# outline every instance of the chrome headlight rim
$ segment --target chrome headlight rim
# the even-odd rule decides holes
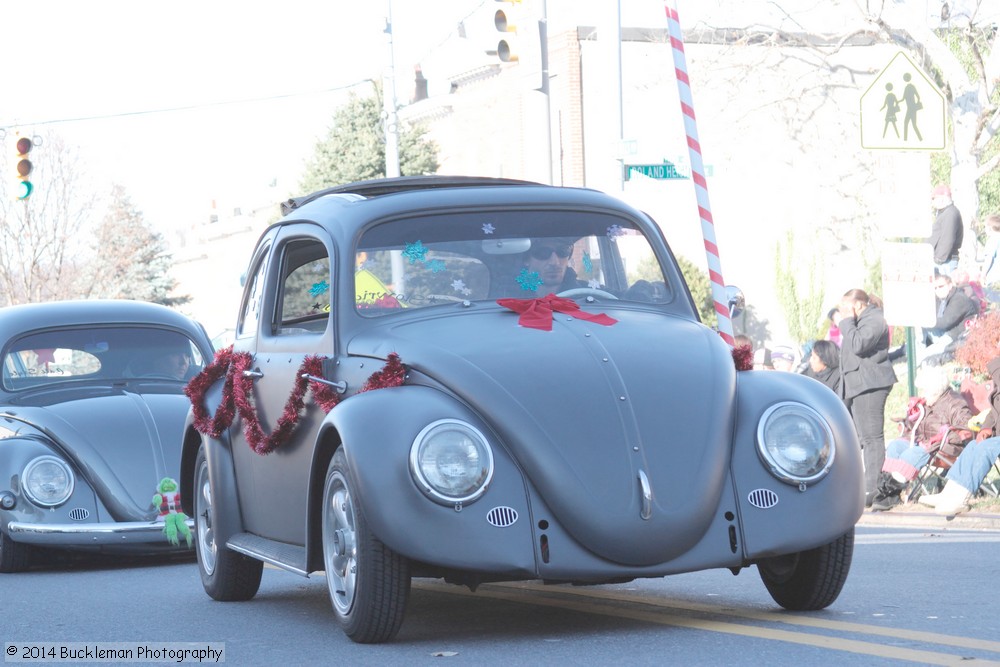
[[[32,459],[22,470],[20,484],[22,491],[31,503],[37,506],[47,508],[55,508],[67,502],[72,495],[75,488],[75,476],[71,468],[65,460],[53,455],[41,455]],[[47,500],[36,497],[32,490],[31,477],[38,467],[47,463],[52,463],[62,469],[68,480],[65,490],[57,500]]]
[[[438,419],[424,427],[415,438],[410,450],[409,463],[411,476],[422,493],[436,503],[450,507],[467,505],[479,499],[489,488],[494,472],[494,458],[492,449],[487,438],[478,428],[463,420],[452,418]],[[436,431],[456,428],[463,431],[473,439],[485,455],[487,469],[485,477],[472,492],[459,496],[450,495],[435,487],[424,475],[421,464],[421,454],[425,445]]]
[[[771,406],[764,412],[759,421],[757,429],[757,448],[759,456],[768,468],[772,475],[781,481],[794,486],[807,486],[816,482],[827,476],[832,468],[836,455],[836,445],[831,427],[828,422],[817,410],[806,404],[794,401],[782,401]],[[767,446],[765,439],[766,431],[770,421],[776,414],[784,410],[793,410],[810,419],[818,426],[828,445],[828,454],[822,468],[810,475],[805,476],[796,474],[788,470],[776,459]]]

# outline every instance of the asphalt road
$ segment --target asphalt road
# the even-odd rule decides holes
[[[665,665],[777,665],[1000,664],[1000,606],[997,602],[997,583],[1000,579],[1000,531],[876,526],[861,525],[851,575],[840,598],[826,611],[806,614],[780,611],[771,601],[753,568],[734,577],[729,571],[714,571],[598,587],[544,586],[537,582],[481,586],[476,593],[433,580],[415,580],[404,626],[394,643],[375,646],[354,645],[334,626],[322,573],[306,579],[267,567],[258,597],[246,603],[215,603],[203,593],[194,561],[167,563],[109,558],[56,562],[26,573],[0,576],[0,634],[6,651],[29,642],[121,642],[152,645],[184,641],[224,646],[226,664],[247,665],[354,663],[364,665]]]

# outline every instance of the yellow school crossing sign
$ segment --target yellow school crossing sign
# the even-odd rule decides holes
[[[862,95],[860,101],[861,145],[866,149],[917,150],[944,150],[946,143],[945,97],[933,82],[904,52],[900,51],[892,58]]]

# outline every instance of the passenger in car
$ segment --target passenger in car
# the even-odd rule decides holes
[[[186,378],[191,362],[190,352],[179,347],[177,347],[158,352],[150,361],[148,373],[150,375],[169,377],[181,380]]]

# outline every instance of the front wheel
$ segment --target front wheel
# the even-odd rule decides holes
[[[0,573],[11,573],[25,571],[29,567],[30,545],[18,543],[14,541],[5,533],[0,530]]]
[[[849,572],[853,554],[854,528],[834,541],[811,550],[765,559],[757,563],[760,577],[775,602],[787,609],[797,611],[806,611],[823,609],[833,603],[841,591]]]
[[[262,576],[263,562],[235,552],[222,545],[217,544],[213,527],[213,497],[205,451],[202,446],[196,459],[193,509],[195,525],[195,548],[203,587],[210,597],[219,601],[243,601],[251,599],[259,589]]]
[[[341,447],[331,460],[324,485],[322,516],[322,540],[324,564],[329,593],[338,624],[350,639],[359,643],[380,643],[392,639],[401,627],[410,588],[409,561],[377,540],[369,530],[357,497],[352,491],[347,458]]]

